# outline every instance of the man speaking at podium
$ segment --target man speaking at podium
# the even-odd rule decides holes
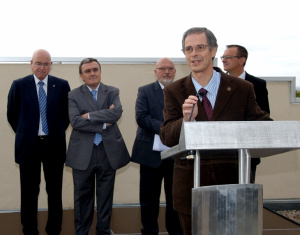
[[[247,81],[225,74],[218,68],[213,66],[213,61],[217,51],[217,40],[212,32],[205,28],[196,27],[188,30],[184,33],[182,41],[182,50],[186,57],[187,63],[192,71],[190,75],[174,82],[165,88],[165,106],[163,111],[164,117],[164,122],[161,127],[161,131],[160,136],[163,143],[170,147],[178,145],[182,122],[192,121],[242,121],[271,120],[268,114],[260,109],[256,102],[253,85]],[[176,159],[175,162],[173,180],[173,191],[174,209],[178,211],[181,225],[185,235],[190,235],[192,227],[191,216],[191,190],[193,186],[194,164],[193,160],[181,159]],[[200,160],[200,186],[228,184],[238,184],[238,159],[236,154],[236,159],[231,156],[223,156],[217,160],[207,158]]]

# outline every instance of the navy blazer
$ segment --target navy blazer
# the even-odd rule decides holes
[[[160,131],[160,127],[163,122],[164,95],[164,94],[158,81],[138,88],[138,92],[135,109],[136,111],[136,119],[138,126],[137,132],[132,151],[131,161],[150,167],[156,168],[161,165],[161,157],[159,151],[152,151],[153,147],[154,137],[155,134],[159,135]]]
[[[262,79],[255,77],[251,75],[246,72],[245,80],[248,81],[253,84],[256,97],[256,101],[258,105],[261,109],[269,114],[270,114],[270,111],[268,97],[268,91],[266,85],[266,81]],[[257,165],[261,162],[260,158],[253,158],[252,157],[251,162],[253,165]]]
[[[256,100],[258,105],[261,109],[269,114],[270,114],[270,111],[268,97],[268,91],[266,85],[266,81],[262,79],[255,77],[251,75],[246,72],[245,80],[248,81],[253,84],[254,88],[254,91],[256,96]]]
[[[16,163],[21,164],[29,162],[34,154],[36,147],[40,118],[39,105],[35,81],[33,75],[28,76],[13,81],[13,82],[8,95],[7,112],[8,121],[16,134],[15,139],[15,159]],[[68,110],[68,92],[71,90],[67,81],[50,75],[48,75],[47,100],[47,118],[49,133],[49,139],[53,145],[55,155],[52,157],[59,158],[64,162],[66,155],[66,148],[65,131],[69,125]]]

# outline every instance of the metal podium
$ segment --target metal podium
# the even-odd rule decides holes
[[[263,228],[263,189],[262,185],[254,184],[250,184],[250,168],[251,158],[266,157],[298,149],[300,148],[300,121],[245,121],[219,122],[215,121],[213,122],[183,122],[179,142],[179,144],[161,153],[161,158],[164,159],[171,157],[176,158],[190,158],[194,153],[194,187],[192,190],[192,235],[261,235]],[[239,160],[239,184],[225,185],[219,185],[200,187],[200,157],[204,159],[209,151],[216,151],[220,154],[223,151],[237,151]]]

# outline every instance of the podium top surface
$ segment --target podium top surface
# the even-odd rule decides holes
[[[211,150],[230,150],[247,149],[250,151],[251,157],[265,157],[294,150],[300,148],[300,121],[223,121],[215,121],[211,122],[183,122],[179,142],[179,144],[161,153],[162,159],[181,156],[188,150],[199,150],[200,152]]]

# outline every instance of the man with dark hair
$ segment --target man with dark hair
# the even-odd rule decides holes
[[[268,114],[260,110],[255,100],[255,96],[252,84],[224,73],[218,68],[213,66],[213,60],[217,51],[217,41],[213,33],[209,30],[205,28],[191,28],[184,33],[182,43],[182,49],[185,55],[187,63],[192,71],[190,75],[174,82],[166,87],[164,93],[165,94],[164,121],[161,127],[161,131],[160,136],[163,143],[170,147],[178,144],[182,125],[183,122],[194,121],[240,121],[271,120]],[[190,235],[192,226],[191,215],[191,190],[193,186],[194,168],[194,161],[186,159],[175,159],[173,183],[173,191],[174,209],[178,211],[181,225],[185,235]],[[211,158],[200,160],[200,186],[228,184],[238,184],[238,163],[237,156],[228,156],[224,155],[216,160],[212,152]],[[199,98],[194,94],[201,94]],[[206,134],[209,135],[209,129]],[[194,111],[192,111],[194,105]]]
[[[224,52],[223,56],[221,57],[225,71],[227,71],[230,75],[241,78],[253,84],[256,97],[256,101],[259,107],[270,115],[270,111],[268,97],[268,92],[265,80],[255,77],[247,73],[244,69],[248,57],[248,53],[245,47],[238,45],[227,45],[227,49]],[[260,158],[251,158],[251,169],[254,181],[255,180],[256,170],[257,165],[260,163]]]
[[[31,66],[33,74],[13,81],[11,88],[8,95],[7,114],[8,121],[16,134],[15,143],[15,160],[19,165],[20,171],[21,193],[21,222],[23,226],[23,233],[33,235],[39,234],[37,218],[38,202],[38,196],[40,191],[41,169],[42,163],[48,198],[48,221],[45,229],[47,234],[56,235],[60,234],[62,222],[62,185],[64,164],[66,157],[66,146],[65,131],[69,125],[68,110],[68,93],[70,89],[68,81],[49,75],[52,64],[50,53],[42,48],[34,52],[31,62]]]
[[[165,223],[167,231],[171,235],[179,235],[183,234],[180,225],[178,214],[173,208],[172,190],[174,159],[162,160],[160,154],[165,148],[160,144],[159,132],[160,134],[160,127],[163,122],[163,115],[162,111],[164,106],[164,96],[163,92],[164,88],[173,82],[176,72],[174,64],[169,58],[162,58],[157,61],[154,72],[157,78],[157,81],[141,87],[138,90],[138,94],[136,102],[136,119],[138,126],[137,133],[132,152],[132,161],[140,164],[140,200],[142,229],[141,231],[143,235],[154,235],[159,233],[158,220],[162,182],[164,179],[164,186],[166,202],[166,208]]]
[[[96,185],[97,209],[97,221],[96,234],[111,234],[110,226],[110,222],[112,210],[113,194],[116,170],[126,165],[130,160],[126,146],[119,129],[117,123],[121,116],[123,110],[119,98],[119,89],[106,85],[101,82],[101,68],[99,62],[95,59],[91,58],[87,58],[80,63],[79,72],[84,84],[77,88],[69,92],[69,116],[71,124],[73,128],[70,138],[67,155],[66,166],[73,168],[74,194],[74,203],[75,235],[87,234],[91,226],[93,219],[94,207],[95,187]]]

